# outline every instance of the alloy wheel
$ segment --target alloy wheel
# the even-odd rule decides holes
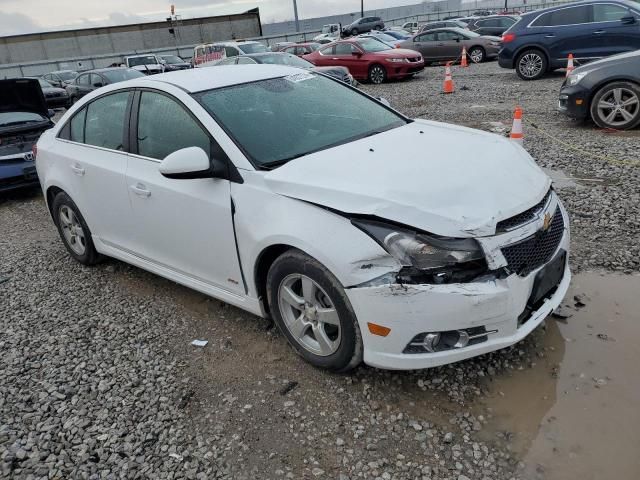
[[[623,87],[619,87],[611,90],[601,97],[597,104],[597,112],[603,122],[613,128],[625,127],[628,124],[636,119],[640,105],[640,100],[637,94],[631,90]]]
[[[543,60],[540,54],[534,53],[528,53],[520,59],[518,67],[522,75],[527,78],[534,78],[538,76],[542,72],[543,66]]]
[[[83,255],[86,250],[86,240],[83,228],[73,210],[68,205],[62,205],[59,210],[59,217],[64,239],[72,250],[78,255]]]
[[[327,294],[315,281],[303,274],[291,274],[283,279],[278,289],[278,298],[279,308],[286,327],[298,344],[311,353],[320,356],[329,356],[336,352],[339,348],[342,336],[341,326],[338,314],[333,302]]]
[[[469,54],[469,56],[474,63],[480,63],[483,61],[484,57],[484,53],[481,49],[477,48],[473,48]]]
[[[380,84],[384,82],[385,74],[383,67],[379,66],[375,66],[371,68],[370,76],[371,82],[375,84]]]

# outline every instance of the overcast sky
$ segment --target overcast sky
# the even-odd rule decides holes
[[[65,28],[78,28],[102,25],[110,25],[164,19],[169,13],[169,5],[173,2],[176,6],[176,13],[181,14],[183,18],[243,12],[251,8],[259,7],[263,23],[293,19],[292,0],[93,0],[0,0],[0,36],[35,32]],[[304,18],[357,11],[360,7],[360,0],[298,0],[299,18]],[[419,0],[365,0],[365,9],[381,8],[407,4],[419,3]]]

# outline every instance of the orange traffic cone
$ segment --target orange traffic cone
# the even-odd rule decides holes
[[[573,54],[570,53],[568,57],[568,62],[566,70],[566,75],[567,77],[571,74],[574,69],[574,59]]]
[[[445,79],[443,85],[443,93],[448,94],[453,93],[454,91],[454,84],[452,79],[451,70],[451,62],[446,63],[445,74]]]
[[[462,67],[468,67],[467,53],[466,50],[465,46],[463,46],[460,65]]]
[[[514,113],[514,117],[511,131],[510,135],[510,139],[517,142],[521,144],[523,143],[523,138],[522,115],[522,110],[520,106],[517,106]]]

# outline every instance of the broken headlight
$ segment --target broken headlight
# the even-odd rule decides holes
[[[475,239],[459,239],[438,237],[413,231],[377,221],[359,220],[353,219],[352,223],[370,236],[405,267],[400,273],[399,280],[405,283],[449,283],[453,281],[466,281],[487,271],[484,253]]]

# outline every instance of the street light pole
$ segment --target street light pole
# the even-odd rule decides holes
[[[361,17],[364,17],[364,0],[361,0]]]
[[[294,14],[295,20],[296,32],[299,32],[300,30],[299,25],[299,21],[297,5],[297,0],[293,0]]]

